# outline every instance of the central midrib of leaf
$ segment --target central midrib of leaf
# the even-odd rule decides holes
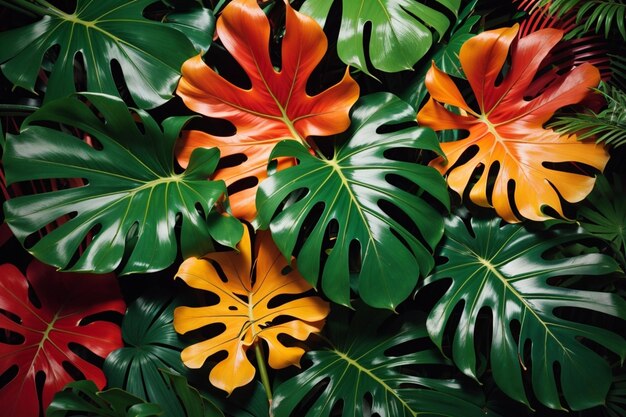
[[[389,393],[399,401],[405,409],[409,411],[413,416],[417,416],[418,412],[411,409],[408,403],[401,398],[398,394],[396,390],[391,387],[382,379],[377,376],[368,369],[364,367],[357,361],[351,358],[347,355],[340,351],[335,349],[331,351],[348,363],[349,366],[355,367],[358,371],[363,373],[372,379],[381,386]]]
[[[551,331],[548,326],[535,311],[532,307],[516,289],[511,285],[506,277],[498,270],[496,266],[491,263],[491,260],[486,259],[474,253],[478,261],[493,275],[499,280],[508,292],[514,296],[523,306],[525,310],[531,313],[535,318],[543,327],[547,335],[548,335],[566,352],[568,351]],[[520,321],[523,327],[523,320]]]

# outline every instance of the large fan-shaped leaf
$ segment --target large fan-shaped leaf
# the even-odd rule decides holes
[[[84,178],[87,182],[86,186],[14,198],[4,204],[6,219],[17,238],[23,243],[30,235],[64,215],[72,214],[73,218],[53,230],[28,249],[46,263],[70,270],[110,272],[123,262],[122,273],[140,272],[160,270],[170,265],[176,257],[177,245],[174,230],[180,215],[182,256],[200,255],[211,249],[210,234],[237,221],[227,217],[210,215],[215,202],[226,192],[223,182],[205,180],[213,171],[220,157],[217,150],[200,149],[194,154],[186,171],[180,174],[174,172],[173,147],[180,129],[188,118],[174,117],[164,121],[162,130],[145,111],[135,111],[141,122],[137,124],[121,99],[99,94],[87,93],[54,101],[26,119],[20,135],[9,137],[4,160],[8,183],[38,179],[63,178]],[[56,122],[82,130],[98,142],[95,147],[65,132],[37,125],[41,122]],[[90,234],[94,235],[74,265],[69,264],[77,248]],[[234,246],[233,234],[223,233],[223,242]],[[89,100],[89,104],[82,102],[80,97]],[[125,250],[130,253],[123,259]],[[241,224],[233,226],[241,230]]]
[[[415,63],[426,54],[434,42],[442,38],[450,24],[446,15],[431,6],[415,0],[342,0],[342,18],[337,47],[339,56],[346,64],[356,67],[369,75],[367,54],[374,68],[388,72],[395,72],[412,68]],[[300,11],[313,17],[323,26],[333,2],[338,0],[306,0]],[[456,14],[460,6],[460,0],[436,0],[438,4]],[[368,45],[365,41],[365,26],[371,23],[371,34]],[[438,34],[433,40],[432,28]]]
[[[584,309],[626,319],[626,303],[619,295],[559,287],[553,284],[552,278],[576,275],[595,276],[612,273],[620,269],[609,256],[593,254],[547,258],[547,253],[567,244],[585,239],[588,235],[566,229],[534,233],[519,225],[500,226],[501,219],[475,220],[468,227],[461,218],[453,217],[447,221],[445,239],[438,254],[447,260],[435,268],[433,275],[426,279],[425,284],[441,281],[450,282],[450,286],[431,312],[427,321],[428,332],[438,346],[442,346],[445,329],[450,326],[454,329],[453,358],[458,367],[469,375],[476,376],[476,323],[480,311],[488,308],[493,316],[490,358],[494,380],[507,395],[522,402],[527,402],[522,380],[525,373],[530,373],[534,393],[539,401],[552,408],[562,408],[558,386],[562,387],[564,399],[572,409],[583,409],[603,403],[611,382],[611,370],[605,360],[582,342],[581,338],[592,341],[619,354],[623,358],[626,353],[626,340],[617,334],[599,327],[566,319],[557,311],[563,308]],[[449,322],[457,308],[461,310],[459,322]]]
[[[309,135],[330,135],[342,132],[349,126],[348,112],[358,97],[359,87],[346,70],[343,80],[313,97],[306,92],[308,78],[326,53],[327,40],[321,27],[312,19],[293,10],[286,0],[285,32],[282,41],[280,70],[275,69],[269,52],[270,26],[268,19],[255,0],[237,0],[230,3],[223,11],[217,23],[217,33],[224,46],[243,68],[251,84],[249,89],[237,87],[204,63],[200,56],[187,60],[182,69],[182,77],[177,92],[189,108],[207,116],[224,118],[233,124],[237,130],[233,136],[216,136],[200,131],[187,131],[180,144],[179,162],[186,167],[192,151],[199,147],[218,147],[223,158],[235,155],[244,156],[243,162],[217,170],[213,179],[224,179],[228,186],[237,183],[240,188],[231,194],[230,203],[234,216],[251,221],[257,216],[254,201],[258,183],[266,177],[268,157],[275,144],[284,138],[305,142]],[[281,166],[291,165],[292,161],[283,159]]]
[[[427,370],[437,366],[440,370],[449,364],[429,341],[427,332],[423,324],[404,316],[404,324],[398,329],[387,320],[389,313],[362,307],[358,309],[356,317],[348,324],[334,317],[329,323],[332,348],[307,353],[306,358],[312,361],[312,365],[291,379],[281,384],[275,392],[273,406],[276,416],[287,417],[369,416],[392,417],[438,416],[459,417],[485,417],[494,415],[473,403],[484,403],[480,396],[472,393],[470,388],[452,379],[439,379],[430,377]]]
[[[163,103],[170,98],[180,75],[180,68],[183,62],[196,53],[192,42],[179,30],[166,24],[144,18],[142,12],[157,0],[118,0],[106,1],[78,0],[74,13],[68,14],[50,5],[44,7],[31,5],[47,15],[35,23],[0,34],[0,62],[3,73],[14,84],[29,90],[33,89],[45,53],[56,45],[60,46],[47,86],[45,102],[56,99],[75,91],[74,74],[76,57],[81,54],[86,74],[87,90],[117,95],[118,93],[112,70],[112,61],[117,62],[121,68],[129,91],[136,104],[141,108],[151,108]],[[214,21],[207,10],[189,15],[186,19],[178,15],[173,18],[178,25],[195,26],[200,30],[209,32]],[[198,37],[194,35],[194,40],[199,41]]]
[[[305,229],[310,231],[297,255],[299,270],[313,285],[317,284],[321,260],[329,246],[334,244],[322,269],[321,287],[329,298],[344,305],[349,305],[351,268],[358,267],[358,290],[363,300],[370,305],[392,309],[407,297],[414,288],[419,274],[429,272],[434,263],[431,251],[444,233],[442,216],[415,192],[408,192],[389,179],[392,175],[416,185],[447,205],[448,197],[443,179],[435,170],[415,163],[391,158],[392,150],[438,150],[437,139],[432,131],[412,126],[392,126],[414,120],[414,111],[408,104],[389,94],[377,94],[363,98],[352,113],[352,124],[345,142],[336,148],[332,159],[320,159],[311,155],[305,147],[293,141],[281,142],[273,151],[272,158],[291,157],[299,159],[299,165],[281,171],[262,182],[257,199],[260,223],[265,227],[270,226],[275,241],[285,256],[291,258],[299,236]],[[272,219],[277,209],[293,193],[304,193],[298,201],[289,203]],[[356,244],[359,261],[350,259]],[[332,237],[326,233],[333,228]]]
[[[185,415],[184,411],[170,387],[167,377],[158,370],[170,369],[179,373],[186,372],[179,355],[185,345],[173,329],[173,310],[181,301],[162,293],[151,292],[139,298],[130,305],[122,324],[122,333],[126,346],[111,353],[106,359],[103,367],[109,386],[123,389],[141,398],[161,405],[167,416],[180,417]]]
[[[269,348],[269,364],[272,368],[281,369],[291,365],[298,365],[304,349],[298,346],[285,345],[283,337],[288,336],[304,342],[311,334],[320,332],[329,311],[328,303],[317,297],[306,294],[311,288],[296,270],[290,268],[267,232],[259,232],[253,250],[249,233],[246,231],[239,245],[239,252],[220,252],[207,254],[202,258],[189,258],[180,267],[177,276],[191,287],[211,292],[219,298],[219,303],[204,307],[178,307],[174,314],[174,327],[180,334],[211,325],[221,325],[222,331],[206,340],[186,347],[181,356],[185,364],[191,368],[201,368],[208,358],[219,352],[226,351],[227,357],[217,363],[210,372],[210,380],[212,384],[230,394],[235,388],[248,384],[255,376],[255,370],[245,354],[249,347],[264,340]],[[289,301],[279,301],[286,296]]]
[[[105,275],[88,277],[59,272],[34,260],[29,266],[25,278],[16,267],[10,264],[0,266],[0,373],[2,380],[0,391],[0,400],[3,415],[15,417],[37,417],[41,406],[44,410],[51,401],[54,394],[81,374],[94,381],[100,389],[106,382],[103,372],[96,366],[79,355],[80,351],[86,351],[103,358],[122,345],[120,328],[113,323],[95,318],[98,314],[114,312],[123,313],[125,306],[114,275]],[[43,383],[42,391],[38,392],[38,383]]]
[[[462,140],[441,144],[445,157],[438,157],[430,164],[446,175],[449,186],[461,196],[468,187],[470,199],[478,205],[495,208],[498,214],[510,223],[522,219],[545,220],[551,217],[541,210],[547,205],[563,216],[562,200],[578,203],[592,190],[595,178],[581,172],[581,165],[587,165],[601,171],[608,161],[608,154],[602,146],[577,141],[576,136],[563,135],[542,127],[558,108],[583,101],[600,80],[598,69],[588,64],[582,64],[560,77],[551,73],[536,77],[544,58],[562,37],[562,31],[554,29],[543,29],[516,41],[518,26],[482,32],[466,42],[460,50],[460,62],[475,96],[480,111],[475,110],[468,105],[451,78],[433,65],[427,75],[425,83],[432,97],[417,115],[419,123],[437,130],[458,129],[469,130],[469,136]],[[499,83],[498,78],[507,59],[511,47],[511,62],[509,70]],[[459,115],[446,109],[444,104],[459,108],[463,114]]]
[[[594,189],[587,199],[585,203],[578,211],[578,218],[582,227],[588,232],[594,235],[610,242],[614,245],[614,249],[621,255],[622,262],[626,264],[626,189],[617,175],[613,177],[613,187],[604,176],[599,176]]]

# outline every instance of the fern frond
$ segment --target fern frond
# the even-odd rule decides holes
[[[592,30],[599,34],[603,34],[607,39],[613,30],[619,33],[624,40],[626,40],[626,3],[622,0],[586,0],[582,1],[576,0],[541,0],[538,4],[542,6],[549,5],[550,12],[558,16],[562,16],[573,10],[576,10],[577,23],[581,25],[580,33],[586,32]]]
[[[557,118],[557,120],[548,126],[564,134],[576,134],[578,139],[582,140],[595,137],[596,143],[603,143],[615,147],[626,145],[626,93],[622,90],[617,88],[604,85],[596,91],[603,95],[608,104],[607,108],[599,113],[581,113],[570,116],[562,116]]]

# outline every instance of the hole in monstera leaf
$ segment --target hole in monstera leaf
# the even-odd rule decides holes
[[[74,56],[74,63],[73,67],[74,71],[74,75],[73,79],[75,91],[85,91],[88,89],[86,80],[86,76],[84,61],[84,57],[82,52],[78,51]]]
[[[516,319],[513,319],[509,321],[509,328],[516,345],[519,345],[520,341],[521,325],[520,321]]]
[[[465,300],[460,300],[454,307],[451,314],[450,314],[445,326],[442,339],[442,352],[445,356],[449,357],[453,357],[452,352],[452,343],[455,337],[455,332],[459,325],[460,320],[462,316],[465,304]]]
[[[258,185],[259,181],[257,177],[253,176],[249,176],[234,182],[227,187],[227,192],[229,196],[231,196],[237,193],[248,189],[253,188]]]
[[[21,320],[19,316],[11,312],[0,308],[0,313],[12,321],[19,324],[21,323]]]
[[[418,352],[426,351],[433,348],[433,342],[427,337],[423,337],[425,338],[412,339],[393,346],[385,350],[384,353],[385,356],[390,358],[395,357],[399,357],[407,355]]]
[[[85,376],[75,365],[68,361],[63,361],[62,364],[63,369],[75,380],[86,380]]]
[[[244,90],[249,90],[253,87],[251,81],[246,72],[243,68],[229,52],[225,49],[220,40],[212,43],[209,49],[203,57],[203,61],[210,67],[216,70],[219,74],[222,77],[234,85]]]
[[[341,80],[345,73],[346,67],[339,58],[337,52],[337,42],[329,42],[327,50],[319,64],[315,67],[308,79],[305,90],[308,95],[314,96],[322,92],[336,84]],[[338,39],[339,32],[342,13],[342,2],[333,2],[327,17],[324,27],[324,31],[328,39]],[[292,7],[297,7],[293,2]]]
[[[350,273],[357,273],[361,270],[362,266],[362,262],[361,249],[362,251],[361,243],[357,239],[353,239],[350,243],[349,247],[348,256],[348,269]]]
[[[366,392],[363,396],[362,401],[362,413],[363,417],[373,417],[372,414],[372,408],[374,400],[373,396],[370,392]]]
[[[69,269],[75,266],[76,264],[81,258],[86,248],[90,245],[92,240],[96,238],[98,234],[102,229],[102,224],[97,224],[92,226],[90,230],[86,233],[70,259],[67,263],[64,268]]]
[[[146,134],[146,129],[141,117],[140,113],[134,110],[130,110],[130,114],[135,123],[135,126],[141,135],[141,136],[145,136]]]
[[[237,130],[234,124],[224,119],[213,118],[206,116],[195,117],[188,122],[185,126],[185,129],[182,134],[182,139],[176,145],[178,150],[188,140],[187,136],[193,131],[205,132],[210,133],[215,136],[224,137],[232,136],[236,134]],[[176,108],[175,111],[179,112],[181,108]],[[180,107],[184,107],[182,103]]]
[[[217,322],[216,323],[212,323],[190,331],[184,334],[184,338],[188,340],[204,340],[213,338],[218,336],[223,333],[226,329],[226,324]]]
[[[326,377],[315,385],[312,389],[310,389],[289,415],[289,417],[298,417],[306,415],[311,409],[316,402],[326,390],[330,383],[330,377]],[[333,407],[334,412],[329,413],[329,416],[340,416],[343,402],[342,398],[337,400]],[[339,410],[336,410],[337,406]]]
[[[417,125],[417,121],[406,121],[408,122],[394,123],[389,122],[379,126],[376,129],[376,133],[382,135],[390,134],[394,133],[399,132],[405,129],[415,128]],[[384,152],[386,153],[393,150],[388,150]]]
[[[200,202],[196,202],[194,205],[194,207],[198,216],[203,219],[206,218],[205,212],[204,208]]]
[[[291,273],[294,269],[292,266],[288,265],[286,265],[281,271],[281,275],[285,276]]]
[[[301,298],[312,297],[319,295],[313,288],[303,293],[291,294],[280,294],[275,296],[271,298],[267,304],[268,309],[275,309],[280,307],[290,302]]]
[[[514,198],[515,194],[516,185],[514,180],[510,179],[507,184],[507,196],[510,206],[512,212],[513,212],[514,216],[518,218],[519,219],[523,219],[523,217],[519,211],[516,204],[515,197]]]
[[[229,168],[238,166],[242,164],[248,160],[248,158],[245,154],[241,153],[230,155],[220,158],[220,159],[216,168],[216,171],[220,169]]]
[[[214,268],[220,279],[223,283],[227,283],[229,280],[227,276],[221,266],[218,262],[211,259],[205,259],[205,261],[210,263]]]
[[[493,311],[490,307],[484,306],[478,312],[473,333],[475,335],[480,335],[480,337],[474,337],[474,350],[476,353],[476,373],[479,377],[484,373],[488,366],[487,358],[491,349],[493,329]]]
[[[16,377],[19,371],[19,369],[18,365],[14,364],[13,364],[0,375],[0,390],[10,382]]]
[[[12,331],[8,329],[0,328],[0,344],[17,345],[24,343],[25,337],[18,333]]]
[[[388,149],[383,152],[383,156],[387,159],[394,161],[406,162],[411,163],[417,163],[421,154],[422,150],[411,148],[403,148],[399,147],[397,148]]]
[[[487,176],[486,192],[487,202],[492,206],[493,191],[496,180],[498,174],[500,169],[500,165],[499,161],[494,161],[489,168]]]
[[[399,225],[394,225],[391,221],[389,226],[391,231],[398,240],[406,247],[408,251],[412,251],[411,247],[406,240],[400,233],[398,230],[402,228],[421,243],[429,252],[432,249],[424,237],[413,219],[397,206],[389,201],[383,200],[379,200],[377,204],[383,212]]]
[[[462,154],[456,162],[448,168],[448,173],[457,167],[465,164],[469,161],[476,156],[479,151],[479,147],[476,145],[471,145],[464,150]]]
[[[103,366],[105,358],[100,357],[92,351],[85,347],[79,344],[71,341],[68,345],[69,350],[71,351],[84,360],[95,365],[100,368]]]
[[[429,284],[418,289],[414,298],[415,305],[418,305],[426,311],[430,311],[434,306],[438,300],[440,300],[452,284],[452,280],[449,278],[443,278]]]
[[[35,376],[35,384],[37,396],[37,400],[39,405],[39,416],[43,416],[42,403],[43,390],[45,383],[46,379],[46,373],[43,371],[38,371]]]
[[[38,309],[40,309],[42,306],[41,302],[33,287],[29,281],[28,290],[28,297],[29,301],[32,305]]]
[[[113,58],[110,62],[110,66],[112,77],[119,95],[124,101],[125,103],[129,104],[129,107],[139,107],[134,102],[128,88],[122,67],[117,59]]]
[[[113,311],[105,311],[90,315],[81,319],[78,326],[86,326],[90,324],[95,322],[104,321],[119,325],[121,325],[123,317],[125,317],[121,313]]]
[[[303,243],[307,239],[318,224],[321,216],[325,208],[325,202],[317,202],[310,210],[302,223],[303,227],[300,228],[298,237],[292,253],[297,255],[302,247]],[[324,258],[328,247],[332,242],[325,236],[323,240],[323,244],[321,252],[321,257]],[[288,199],[288,204],[290,205],[305,196],[298,193],[299,194],[293,196],[293,199]],[[328,226],[325,231],[328,232]]]

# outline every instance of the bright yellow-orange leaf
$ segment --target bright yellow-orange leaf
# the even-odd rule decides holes
[[[256,258],[252,256],[250,236],[246,228],[238,252],[210,253],[201,258],[189,258],[179,268],[177,277],[183,280],[191,287],[211,292],[219,298],[218,304],[205,307],[178,307],[174,313],[174,328],[181,334],[212,324],[224,324],[223,332],[202,342],[190,346],[182,351],[182,360],[189,368],[200,368],[210,356],[222,351],[227,352],[227,357],[214,366],[209,375],[210,383],[230,394],[234,389],[250,382],[255,374],[255,369],[247,358],[246,351],[261,339],[265,340],[269,349],[269,365],[276,369],[298,364],[305,350],[297,346],[286,346],[277,338],[282,333],[301,341],[306,340],[310,334],[320,332],[329,311],[329,304],[317,296],[298,296],[310,290],[310,286],[295,269],[291,269],[286,261],[274,244],[268,232],[257,233],[255,248]],[[286,301],[275,297],[289,295]],[[282,318],[278,324],[272,324],[278,317]],[[253,270],[256,270],[254,283],[252,279]]]
[[[478,180],[471,187],[469,194],[471,200],[481,206],[494,207],[499,216],[510,222],[518,222],[521,217],[533,220],[544,220],[551,218],[542,211],[542,206],[548,206],[564,217],[561,198],[572,203],[580,201],[591,192],[596,178],[582,173],[579,168],[584,164],[603,171],[608,159],[608,154],[602,145],[577,140],[576,135],[562,135],[543,127],[558,108],[581,102],[600,81],[599,71],[590,64],[580,65],[562,76],[552,75],[537,77],[542,61],[562,37],[562,31],[555,29],[543,29],[517,40],[516,35],[518,30],[517,26],[484,32],[467,41],[460,50],[460,62],[475,96],[479,110],[475,111],[469,106],[450,77],[433,64],[426,77],[426,86],[432,97],[418,114],[418,122],[435,130],[462,129],[469,131],[469,136],[462,140],[440,144],[446,157],[439,157],[431,161],[431,165],[447,176],[448,185],[462,196],[472,179],[477,176]],[[500,83],[496,81],[503,69],[510,49],[510,68]],[[459,108],[461,115],[448,111],[443,104]],[[509,196],[510,187],[514,187],[512,200]],[[539,91],[534,97],[525,97]]]
[[[189,131],[184,134],[178,150],[178,162],[185,168],[192,150],[198,147],[219,147],[222,157],[243,153],[246,158],[241,164],[217,170],[214,179],[224,179],[228,187],[241,179],[251,178],[254,185],[229,195],[233,215],[250,221],[256,216],[255,197],[258,184],[265,178],[269,154],[277,142],[286,139],[305,141],[310,136],[332,135],[344,131],[349,125],[349,110],[359,96],[359,87],[346,70],[341,82],[314,96],[309,96],[306,91],[307,80],[326,52],[327,40],[321,27],[312,19],[293,10],[286,0],[286,28],[282,43],[282,62],[279,71],[273,67],[269,53],[270,26],[267,18],[255,0],[235,0],[226,7],[217,22],[216,33],[224,46],[238,62],[249,77],[251,89],[244,89],[236,86],[220,76],[197,56],[184,63],[177,93],[190,109],[210,117],[227,119],[236,127],[234,136],[222,137],[199,131]],[[282,166],[291,165],[290,160],[282,159]]]

